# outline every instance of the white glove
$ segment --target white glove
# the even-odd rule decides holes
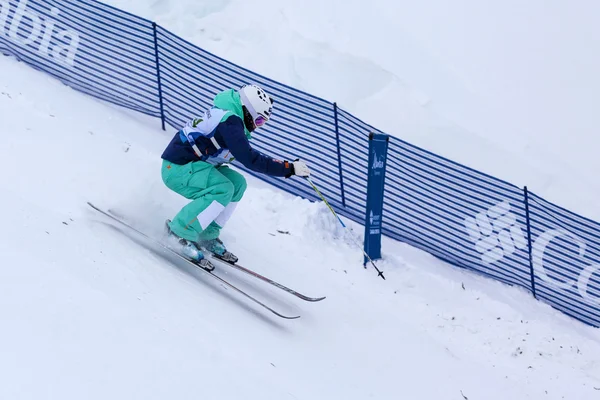
[[[309,177],[310,175],[310,171],[308,167],[305,162],[298,160],[297,160],[292,163],[293,167],[293,175],[299,176],[302,177]]]

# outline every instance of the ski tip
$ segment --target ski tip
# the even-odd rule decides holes
[[[300,316],[290,316],[292,317],[288,316],[280,315],[279,316],[285,319],[291,320],[300,318]]]
[[[91,202],[89,201],[87,201],[87,205],[89,206],[96,211],[102,214],[108,215],[106,211],[102,210],[102,209]]]
[[[326,298],[324,295],[323,297],[313,298],[308,298],[310,297],[302,298],[306,301],[311,302],[319,302],[326,299]]]

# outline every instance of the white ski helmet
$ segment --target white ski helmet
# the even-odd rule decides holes
[[[263,126],[270,118],[272,114],[273,104],[274,102],[272,98],[268,96],[263,89],[256,85],[245,85],[237,92],[239,92],[242,103],[246,108],[252,117],[255,127]]]

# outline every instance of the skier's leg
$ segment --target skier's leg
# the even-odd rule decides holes
[[[241,199],[246,191],[247,185],[246,179],[239,173],[228,167],[220,167],[218,171],[232,182],[234,189],[233,195],[231,201],[219,216],[214,221],[221,227],[225,226],[225,225],[231,217]]]
[[[225,225],[232,215],[238,203],[241,199],[247,187],[246,179],[239,173],[226,166],[222,166],[216,169],[233,184],[233,195],[231,201],[208,228],[199,235],[199,240],[203,241],[207,241],[215,239],[219,237],[220,231]]]
[[[184,207],[173,219],[170,225],[171,230],[177,235],[187,240],[195,242],[199,239],[199,234],[208,228],[213,221],[225,208],[230,202],[234,192],[233,184],[210,164],[199,161],[181,166],[170,163],[164,161],[162,173],[165,184],[174,191],[193,201]]]
[[[222,166],[218,168],[219,172],[230,180],[234,186],[234,192],[231,201],[234,202],[239,202],[243,196],[246,190],[247,186],[246,180],[243,175],[236,171],[226,166]]]

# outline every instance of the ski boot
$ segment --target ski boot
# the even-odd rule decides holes
[[[187,259],[200,267],[210,272],[216,268],[209,260],[205,258],[203,253],[197,244],[180,237],[171,231],[169,224],[170,222],[168,219],[165,224],[165,229],[168,239],[171,243],[175,242],[177,244],[175,250],[177,251]]]
[[[218,239],[206,240],[197,242],[201,248],[213,254],[217,258],[228,263],[233,264],[237,263],[238,257],[232,253],[228,251],[225,246],[221,240],[217,238]]]

